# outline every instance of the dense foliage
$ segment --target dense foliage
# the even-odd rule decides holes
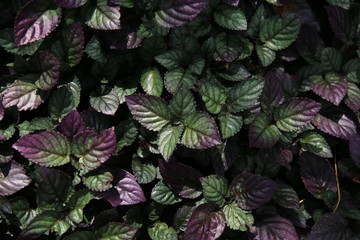
[[[92,240],[98,239],[207,240],[221,239],[278,240],[360,240],[360,87],[360,2],[353,0],[111,0],[1,0],[0,8],[0,239],[41,239]]]

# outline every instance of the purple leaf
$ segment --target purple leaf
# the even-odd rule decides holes
[[[356,133],[356,127],[355,123],[344,115],[337,121],[339,122],[335,122],[319,114],[317,114],[312,120],[312,122],[317,128],[326,133],[336,137],[348,140],[349,139],[351,135]]]
[[[25,174],[25,170],[24,169],[20,164],[14,162],[10,162],[3,165],[1,165],[0,180],[0,196],[4,196],[11,195],[18,191],[22,189],[31,183],[31,179]]]
[[[347,95],[344,102],[349,108],[355,112],[358,112],[360,109],[360,89],[356,84],[348,82],[348,88]]]
[[[289,240],[297,240],[299,239],[296,231],[293,225],[290,220],[287,219],[279,216],[273,216],[262,219],[263,220],[255,225],[257,225],[254,231],[252,232],[256,234],[254,240],[280,240],[284,239]]]
[[[70,65],[68,66],[72,67],[78,64],[81,60],[83,56],[84,48],[84,34],[83,29],[81,23],[77,22],[76,22],[67,26],[66,30],[63,33],[62,43],[63,47],[66,51],[66,62]]]
[[[249,128],[249,138],[250,146],[253,147],[264,148],[268,148],[273,146],[277,143],[279,139],[281,134],[279,130],[275,125],[271,124],[271,120],[269,116],[264,113],[260,113],[262,114],[257,115],[254,120],[251,124]]]
[[[86,130],[81,132],[74,136],[72,143],[72,150],[75,156],[80,158],[78,162],[86,167],[86,168],[91,170],[96,168],[109,159],[116,148],[116,138],[115,134],[114,127],[104,130],[98,135],[94,130]]]
[[[255,209],[260,207],[266,203],[271,200],[276,190],[277,186],[275,182],[269,178],[260,175],[249,173],[244,172],[236,177],[234,179],[230,186],[230,192],[235,198],[239,207],[245,210],[250,210]]]
[[[321,76],[315,76],[312,80],[312,91],[324,99],[329,101],[338,106],[341,101],[344,97],[347,91],[348,85],[348,83],[345,78],[340,77],[335,74],[330,73],[325,76],[325,78]]]
[[[39,80],[36,82],[36,86],[43,90],[49,90],[55,86],[58,81],[60,73],[60,63],[59,61],[54,55],[44,51],[40,51],[37,56],[33,60],[33,64],[41,73]]]
[[[278,69],[271,71],[267,72],[267,73],[265,77],[265,82],[261,98],[262,107],[263,107],[265,111],[269,111],[274,107],[278,106],[280,104],[284,101],[284,93],[283,80],[287,74],[284,72],[284,68],[278,68]]]
[[[210,203],[206,203],[196,207],[193,212],[188,222],[187,228],[184,236],[184,240],[214,240],[221,236],[225,228],[225,221],[226,223],[225,215],[222,210],[218,211],[212,210],[216,207]]]
[[[349,239],[350,235],[350,230],[346,228],[348,224],[347,220],[341,215],[337,213],[326,213],[316,222],[307,238],[305,239],[310,240],[334,240]]]
[[[178,194],[184,198],[195,198],[201,195],[201,186],[199,178],[203,176],[200,172],[196,170],[189,166],[179,163],[172,161],[168,162],[162,161],[164,160],[159,160],[159,164],[160,172],[164,180],[174,192]]]
[[[81,6],[85,4],[88,0],[55,0],[55,2],[56,2],[58,6],[68,8],[76,8]]]
[[[278,157],[277,159],[280,165],[281,165],[285,167],[289,170],[291,169],[290,163],[291,163],[293,158],[293,154],[292,154],[291,150],[287,149],[281,149],[279,153],[278,152]]]
[[[358,134],[354,134],[350,136],[349,143],[350,155],[352,159],[358,167],[359,165],[360,167],[360,135]]]
[[[305,60],[311,64],[317,64],[320,59],[321,51],[324,47],[324,43],[320,37],[318,30],[314,27],[309,25],[302,25],[299,37],[297,39],[295,45],[298,52]]]
[[[0,96],[0,121],[4,118],[5,110],[5,108],[3,104],[3,96]]]
[[[336,192],[337,190],[336,183],[335,174],[329,162],[325,159],[317,156],[308,152],[304,152],[306,153],[301,154],[299,163],[300,167],[301,176],[305,186],[312,195],[317,198],[322,199],[325,197],[327,191],[331,191]]]
[[[45,0],[31,0],[17,13],[15,21],[15,41],[17,46],[24,45],[44,38],[48,35],[57,27],[60,22],[61,18],[61,8],[53,6],[53,1]]]
[[[195,0],[197,1],[191,0],[162,0],[159,6],[159,10],[155,14],[155,21],[163,27],[167,28],[171,28],[180,26],[184,25],[193,19],[209,4],[209,0]]]
[[[23,156],[29,160],[42,166],[51,167],[56,166],[60,166],[70,162],[70,145],[66,137],[59,133],[53,130],[48,130],[39,133],[26,135],[19,139],[13,146],[13,148],[20,152]]]
[[[221,0],[225,3],[233,6],[237,6],[239,4],[240,0]]]
[[[77,111],[78,110],[74,109],[64,117],[60,123],[58,127],[59,131],[66,136],[70,138],[83,131],[86,129],[86,126],[80,115]]]
[[[325,9],[327,13],[331,28],[337,38],[344,42],[346,42],[352,39],[349,39],[349,35],[348,29],[351,28],[350,24],[350,16],[348,15],[348,11],[340,7],[334,6],[325,6]]]

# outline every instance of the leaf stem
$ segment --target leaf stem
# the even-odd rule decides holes
[[[334,163],[335,173],[337,189],[337,202],[334,209],[333,208],[333,212],[336,212],[339,206],[341,201],[341,197],[339,181],[338,176],[338,168],[336,158],[336,148],[335,146],[334,159]]]

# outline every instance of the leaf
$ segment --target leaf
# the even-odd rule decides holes
[[[94,198],[94,195],[87,189],[83,189],[75,192],[71,197],[69,201],[69,208],[70,206],[69,218],[75,223],[79,223],[83,221],[84,215],[83,210],[88,203]]]
[[[217,114],[219,113],[223,104],[225,103],[226,99],[226,94],[225,90],[221,84],[217,82],[213,81],[204,81],[200,86],[199,92],[204,102],[207,109],[210,113]]]
[[[262,46],[256,45],[256,51],[257,55],[259,58],[262,65],[262,66],[266,67],[273,63],[276,57],[276,53],[272,50],[269,48],[265,46]]]
[[[138,228],[136,227],[130,226],[120,223],[115,222],[111,222],[98,229],[95,234],[96,235],[96,239],[109,240],[132,240],[138,230]]]
[[[222,138],[228,138],[233,136],[239,132],[240,131],[243,124],[243,120],[241,116],[235,116],[228,112],[224,113],[220,113],[218,117],[218,119],[220,123],[220,127]]]
[[[114,127],[104,130],[99,134],[92,130],[85,130],[74,136],[72,143],[72,151],[75,156],[79,158],[79,163],[83,165],[90,170],[94,169],[98,167],[110,158],[116,147],[116,138],[115,134]]]
[[[360,135],[356,134],[352,134],[349,140],[349,147],[350,155],[352,159],[358,167],[359,165],[360,167]]]
[[[324,69],[324,71],[339,71],[341,67],[342,60],[342,56],[340,51],[334,48],[324,48],[321,53],[321,60],[322,66]]]
[[[88,0],[55,0],[56,4],[61,7],[68,8],[76,8],[81,6],[85,4]]]
[[[90,231],[78,231],[71,234],[67,237],[66,236],[65,240],[96,240],[96,237],[94,232]]]
[[[53,88],[57,83],[59,78],[60,72],[60,63],[59,61],[54,55],[44,51],[39,51],[38,53],[32,60],[33,67],[39,72],[41,72],[39,79],[35,82],[35,85],[39,88],[43,90],[49,90]]]
[[[295,229],[293,225],[288,219],[278,216],[272,216],[264,219],[259,223],[255,225],[257,225],[254,231],[255,234],[257,234],[254,240],[276,240],[280,239],[293,240],[299,240],[299,238]]]
[[[213,146],[221,144],[221,139],[214,119],[205,113],[199,112],[194,112],[194,113],[186,116],[184,120],[185,131],[182,137],[181,143],[187,147],[197,149],[204,149],[209,148]]]
[[[187,61],[184,51],[177,49],[176,50],[172,50],[164,52],[162,52],[159,55],[155,56],[155,60],[163,66],[168,69],[172,69],[181,67],[181,65],[186,65],[186,61]]]
[[[70,112],[63,118],[58,127],[60,133],[61,133],[67,137],[70,138],[72,138],[77,134],[85,130],[86,130],[86,126],[80,115],[76,109],[74,109]]]
[[[300,25],[300,20],[296,14],[287,15],[287,16],[283,18],[276,16],[266,20],[261,24],[259,36],[261,41],[265,44],[265,46],[275,51],[285,49],[295,41],[299,33],[301,24]]]
[[[80,63],[81,60],[83,56],[84,48],[84,32],[81,23],[77,22],[76,22],[67,26],[64,32],[63,33],[61,41],[63,50],[64,50],[66,63],[71,67],[73,67]]]
[[[53,130],[49,130],[38,133],[26,135],[18,140],[13,146],[13,148],[20,152],[24,157],[33,162],[41,166],[49,167],[60,166],[70,162],[70,145],[66,137],[59,133]]]
[[[216,9],[214,13],[214,19],[216,23],[225,28],[227,28],[231,30],[246,30],[247,28],[247,21],[245,16],[241,9],[239,8],[223,4],[220,4]]]
[[[120,7],[116,6],[109,6],[107,2],[107,0],[97,0],[96,2],[96,6],[92,6],[88,7],[87,12],[87,20],[85,23],[90,27],[95,29],[104,30],[115,30],[120,29]]]
[[[196,110],[196,105],[195,100],[191,92],[187,90],[183,89],[180,89],[173,97],[170,102],[169,105],[170,111],[173,116],[179,119],[183,118]]]
[[[161,75],[158,69],[156,68],[148,68],[143,71],[143,72],[140,79],[141,86],[145,92],[146,93],[150,95],[161,96],[161,94],[163,90],[163,79],[162,81]]]
[[[260,207],[266,203],[271,200],[276,190],[277,186],[274,181],[267,177],[255,174],[245,172],[240,175],[234,178],[230,186],[230,194],[235,197],[238,206],[245,210],[250,210],[255,209]]]
[[[85,48],[85,52],[86,52],[88,56],[96,61],[104,63],[106,62],[106,54],[104,50],[103,50],[100,42],[97,36],[96,35],[92,37],[88,43]]]
[[[138,125],[135,121],[131,120],[125,120],[121,122],[120,122],[118,126],[116,128],[116,134],[118,139],[117,146],[117,151],[121,151],[125,146],[128,146],[132,144],[135,140],[138,134]]]
[[[296,192],[293,188],[286,184],[280,182],[276,182],[278,187],[274,195],[273,199],[281,206],[285,208],[296,209],[300,208],[299,207],[299,198]]]
[[[250,146],[253,147],[264,148],[268,148],[272,147],[277,143],[280,138],[281,134],[279,130],[275,125],[271,124],[271,120],[269,116],[264,113],[259,113],[255,118],[251,124],[249,128],[249,138]]]
[[[104,114],[111,115],[115,115],[116,112],[120,104],[120,103],[117,92],[116,92],[115,88],[105,88],[101,90],[100,89],[100,93],[93,94],[90,98],[90,104],[95,110]]]
[[[35,118],[29,122],[30,121],[25,121],[17,126],[19,130],[19,133],[20,137],[31,133],[35,131],[42,130],[50,129],[54,129],[56,126],[52,121],[50,118],[46,117],[37,117],[39,118]]]
[[[94,173],[85,175],[83,178],[83,182],[85,185],[85,186],[94,191],[99,191],[101,192],[109,189],[112,187],[113,175],[108,171],[101,171],[98,173]]]
[[[127,105],[131,112],[134,118],[138,121],[145,127],[151,130],[156,131],[160,131],[166,124],[170,122],[170,113],[167,105],[161,98],[154,96],[138,94],[134,94],[126,97],[126,101]]]
[[[340,7],[334,6],[325,6],[325,9],[328,15],[329,22],[332,30],[336,37],[342,41],[346,43],[352,40],[355,35],[356,29],[355,31],[355,26],[351,24],[351,19],[347,11]],[[335,1],[331,0],[331,3]],[[342,2],[346,2],[346,0],[345,1]],[[342,1],[337,1],[340,2]]]
[[[225,228],[225,216],[223,211],[214,211],[213,207],[210,203],[206,203],[200,205],[195,208],[188,222],[188,226],[185,232],[184,240],[196,240],[200,239],[205,240],[214,240],[221,236]]]
[[[149,228],[148,229],[148,233],[152,240],[176,240],[178,239],[176,231],[171,227],[167,227],[169,226],[165,223],[161,222],[156,222],[153,227]]]
[[[11,200],[11,208],[13,213],[16,218],[16,221],[18,221],[18,224],[22,226],[27,226],[39,212],[37,210],[33,209],[30,208],[29,203],[27,199],[23,197],[19,197]]]
[[[251,212],[243,210],[237,206],[238,205],[234,202],[228,204],[223,207],[223,211],[225,215],[226,220],[226,224],[230,229],[235,230],[245,231],[247,230],[247,226],[250,227],[254,224],[254,218],[251,213]]]
[[[89,110],[82,111],[80,114],[83,120],[87,126],[89,128],[96,131],[98,133],[112,126],[110,120],[108,116],[100,113],[92,109],[87,109]]]
[[[284,68],[277,68],[277,69],[267,72],[265,78],[264,88],[261,97],[262,108],[267,112],[272,110],[275,106],[276,107],[283,102],[285,97],[284,84],[284,78],[286,78],[288,74],[284,73]]]
[[[338,6],[344,9],[349,10],[351,5],[351,1],[349,0],[325,0],[329,3],[334,6]]]
[[[241,39],[238,37],[234,35],[223,33],[221,33],[215,37],[215,53],[214,55],[215,59],[219,59],[221,61],[231,62],[237,59],[240,54],[242,50],[241,43]]]
[[[348,224],[348,222],[345,217],[337,213],[326,213],[317,221],[311,230],[310,234],[309,234],[307,239],[312,240],[326,240],[330,239],[337,240],[347,239],[349,238],[351,233],[349,229],[345,228]]]
[[[330,164],[326,159],[318,157],[307,152],[301,154],[299,163],[300,167],[301,176],[305,186],[311,194],[315,197],[319,199],[324,199],[328,191],[336,192],[337,190],[335,176],[335,174]]]
[[[167,162],[168,161],[176,148],[177,144],[179,141],[184,128],[180,124],[180,126],[169,127],[164,129],[160,131],[159,136],[158,142],[159,150],[161,154],[164,158]]]
[[[195,1],[189,0],[174,0],[168,1],[164,0],[160,1],[159,10],[155,12],[155,19],[156,23],[165,28],[171,28],[178,27],[184,25],[196,17],[208,4],[210,0],[199,0]]]
[[[308,132],[301,137],[300,142],[302,147],[307,150],[321,157],[328,158],[332,158],[333,156],[330,147],[325,139],[320,134],[313,132]]]
[[[22,189],[30,184],[32,180],[27,176],[23,167],[19,164],[15,162],[11,161],[11,162],[1,165],[0,180],[0,196],[6,196],[11,195]]]
[[[142,163],[140,158],[135,157],[132,161],[132,169],[135,176],[138,182],[142,184],[146,184],[151,182],[155,179],[157,174],[157,170],[153,164],[149,163]]]
[[[312,122],[317,128],[326,133],[336,137],[348,140],[349,139],[351,135],[356,133],[356,127],[355,123],[344,115],[342,115],[340,119],[336,122],[323,116],[319,114],[317,114],[312,120]]]
[[[229,90],[228,95],[226,102],[227,106],[230,111],[230,112],[235,113],[245,110],[251,107],[259,98],[262,92],[264,86],[264,82],[261,78],[257,77],[256,77],[243,81],[232,88]]]
[[[288,132],[295,131],[300,129],[306,125],[310,123],[313,118],[319,111],[322,105],[310,99],[304,98],[292,98],[275,109],[274,114],[274,118],[276,122],[276,125],[280,130]]]
[[[219,63],[215,63],[215,69],[216,74],[225,79],[229,81],[241,81],[247,79],[250,75],[250,74],[246,68],[238,62],[233,62],[229,63],[217,62]]]
[[[159,160],[159,166],[161,175],[163,178],[164,182],[168,184],[171,189],[177,194],[184,198],[188,198],[193,199],[201,195],[201,187],[199,179],[203,175],[198,171],[189,166],[179,163],[172,161],[168,162],[162,161],[164,160]]]
[[[187,90],[191,88],[192,88],[196,81],[196,77],[192,75],[192,74],[189,70],[185,70],[181,68],[177,68],[167,72],[164,77],[165,86],[168,91],[173,94],[177,93],[180,89],[184,89]]]
[[[3,96],[2,103],[5,108],[8,108],[15,105],[18,107],[19,111],[23,111],[36,109],[43,101],[41,97],[37,93],[37,88],[34,84],[27,82],[25,82],[20,80],[16,80],[8,87],[7,87],[3,94]]]
[[[4,48],[4,50],[10,53],[20,55],[33,55],[38,49],[42,43],[42,41],[38,41],[24,45],[17,47],[15,41],[14,30],[9,28],[0,31],[0,46]]]
[[[220,207],[224,205],[225,201],[225,197],[227,197],[228,193],[228,185],[227,180],[223,177],[219,177],[215,175],[211,175],[204,177],[200,178],[200,181],[202,186],[204,197],[207,201],[215,203]]]
[[[181,202],[181,198],[177,197],[171,190],[168,186],[165,185],[163,181],[159,181],[153,188],[151,192],[151,199],[160,204],[165,205],[172,205],[176,203]]]
[[[17,46],[25,45],[39,40],[44,38],[48,35],[57,27],[60,22],[61,18],[61,8],[54,6],[54,3],[52,1],[42,0],[34,0],[29,2],[17,13],[15,21],[15,41]]]
[[[348,89],[346,97],[344,102],[349,108],[355,112],[358,112],[360,109],[360,88],[356,85],[353,83],[348,82]]]
[[[114,186],[119,195],[120,205],[133,205],[141,202],[145,202],[145,197],[143,192],[140,186],[137,182],[134,176],[128,172],[123,170],[117,172],[118,174],[119,175],[115,176],[115,181]]]

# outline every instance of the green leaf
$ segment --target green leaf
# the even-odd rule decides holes
[[[203,177],[199,179],[201,183],[204,196],[207,201],[215,203],[221,207],[225,203],[225,199],[228,195],[229,191],[228,190],[228,184],[227,180],[223,177],[221,177],[214,175]]]
[[[21,137],[25,135],[29,134],[35,131],[50,129],[54,129],[56,126],[49,117],[39,117],[34,119],[30,121],[25,121],[18,125],[17,127],[19,130],[19,134]]]
[[[133,157],[132,163],[132,167],[133,173],[137,180],[140,184],[146,184],[151,182],[155,179],[157,174],[157,170],[155,166],[153,164],[149,163],[142,163],[140,158],[136,157]]]
[[[168,161],[176,148],[176,146],[184,129],[182,125],[178,126],[170,127],[164,129],[160,131],[159,136],[158,142],[159,150],[161,154],[164,158],[167,162]]]
[[[226,94],[225,90],[221,84],[217,82],[213,81],[204,81],[201,85],[199,91],[203,101],[205,102],[205,105],[207,109],[210,113],[217,114],[220,112],[222,106],[225,102],[226,98]]]
[[[281,134],[279,130],[275,125],[271,124],[271,118],[267,115],[265,113],[261,113],[257,115],[252,123],[249,128],[249,136],[250,146],[254,147],[265,148],[273,147],[278,141],[280,137]]]
[[[247,21],[245,16],[241,9],[237,7],[231,6],[226,4],[222,4],[215,9],[214,16],[215,22],[221,26],[232,30],[246,30],[247,28]]]
[[[101,44],[97,36],[95,34],[88,43],[85,48],[85,52],[86,52],[88,56],[96,61],[101,62],[106,62],[106,54],[103,49],[102,50]]]
[[[232,34],[221,33],[215,37],[215,52],[214,56],[215,60],[220,61],[232,62],[238,58],[242,50],[242,42],[240,38]]]
[[[339,71],[341,67],[342,61],[342,56],[340,51],[334,48],[329,48],[331,47],[327,48],[324,48],[321,53],[321,60],[322,66],[324,71]]]
[[[167,187],[163,181],[159,181],[153,188],[151,192],[151,199],[160,204],[165,205],[171,205],[177,203],[181,201],[181,198],[180,198],[176,196],[175,195],[168,186]]]
[[[68,206],[70,207],[69,218],[75,223],[79,223],[83,221],[84,215],[83,210],[86,205],[93,199],[94,199],[94,195],[87,189],[83,189],[79,191],[76,191],[71,197]]]
[[[97,173],[89,175],[84,176],[83,179],[83,183],[90,189],[95,191],[99,191],[101,192],[107,190],[113,186],[112,183],[114,177],[113,177],[112,173],[108,171],[104,171],[104,172]]]
[[[171,114],[176,118],[179,119],[183,118],[188,115],[192,113],[196,110],[196,105],[194,97],[190,91],[183,89],[181,89],[174,95],[170,102],[169,106]]]
[[[251,107],[259,98],[262,92],[264,85],[264,81],[259,77],[256,77],[243,81],[232,88],[230,90],[228,93],[228,97],[226,102],[229,110],[230,110],[230,112],[236,113],[247,109]]]
[[[267,11],[263,4],[258,7],[250,20],[247,31],[247,34],[253,38],[257,38],[257,35],[259,31],[260,27],[265,20],[265,19],[267,15]]]
[[[141,86],[145,92],[146,93],[150,95],[161,96],[161,94],[163,90],[163,81],[160,74],[159,70],[155,67],[151,68],[148,68],[144,70],[141,76],[140,81]]]
[[[218,119],[220,122],[220,128],[222,136],[223,139],[228,138],[233,136],[240,131],[243,124],[243,121],[241,116],[235,116],[228,112],[224,113],[220,113],[218,117]]]
[[[226,224],[230,229],[235,230],[245,231],[247,230],[247,226],[250,227],[254,224],[254,219],[251,213],[251,211],[247,211],[243,210],[234,202],[229,204],[228,204],[223,207],[223,211],[225,215],[226,220]]]
[[[301,24],[298,16],[294,14],[290,15],[285,16],[287,17],[281,18],[278,16],[273,17],[264,21],[260,28],[260,34],[259,32],[260,39],[265,45],[267,47],[275,51],[280,50],[286,48],[295,41],[299,33]]]
[[[309,151],[321,157],[328,158],[332,158],[333,156],[330,147],[324,137],[323,138],[320,134],[313,132],[308,132],[303,135],[300,140],[301,146],[308,151]]]
[[[192,75],[192,73],[188,70],[186,70],[181,68],[177,68],[167,72],[164,77],[165,85],[166,89],[171,93],[174,94],[180,90],[180,89],[184,89],[188,90],[188,89],[192,88],[196,81],[196,77]]]
[[[156,222],[153,227],[149,228],[148,229],[148,233],[151,239],[154,240],[176,240],[178,239],[176,231],[171,227],[167,227],[169,226],[165,223],[161,222]]]
[[[326,0],[328,3],[334,6],[338,6],[343,8],[347,10],[349,10],[351,5],[351,0]]]
[[[100,228],[96,231],[96,235],[97,239],[106,240],[132,240],[134,236],[138,230],[138,229],[139,228],[130,226],[120,223],[115,222],[111,222],[106,225]]]
[[[297,194],[295,190],[291,187],[283,183],[279,182],[277,182],[277,189],[273,197],[274,200],[281,206],[285,208],[298,209],[299,207],[299,199]]]
[[[87,19],[86,24],[92,28],[102,30],[115,30],[120,29],[120,7],[116,6],[112,6],[108,5],[107,0],[97,0],[96,2],[96,6],[89,5],[85,6],[89,8],[85,9],[87,10],[86,17]]]
[[[185,117],[184,121],[185,131],[182,137],[181,143],[187,147],[191,148],[200,149],[205,149],[217,145],[221,144],[221,141],[217,126],[213,118],[205,113],[200,112],[196,112]]]
[[[185,62],[185,53],[181,50],[169,50],[171,51],[167,51],[155,57],[155,60],[163,66],[168,69],[171,69],[179,67]]]
[[[22,197],[21,197],[11,200],[11,207],[12,211],[15,216],[21,227],[27,226],[38,213],[39,208],[38,210],[32,209],[30,208],[28,200]]]
[[[116,128],[116,135],[118,140],[117,145],[118,151],[120,151],[126,146],[130,146],[135,140],[138,134],[138,125],[135,121],[131,120],[125,120],[121,122],[120,122]]]
[[[15,39],[14,30],[9,28],[0,31],[0,46],[6,51],[13,54],[22,55],[33,55],[38,49],[41,44],[42,44],[43,40],[36,41],[28,44],[17,47],[15,43]]]
[[[100,88],[103,88],[98,92],[100,93],[92,94],[90,97],[89,103],[92,108],[101,113],[109,115],[115,115],[116,112],[120,104],[120,102],[117,91],[113,88],[104,87],[104,89],[101,85]]]
[[[276,57],[276,53],[272,50],[269,48],[265,46],[261,46],[257,45],[256,48],[256,52],[258,57],[259,57],[261,64],[265,67],[269,66],[275,59]]]
[[[134,94],[126,97],[126,102],[134,118],[142,124],[142,125],[150,130],[156,131],[160,131],[166,124],[170,122],[170,112],[167,103],[162,99],[156,96],[145,95],[139,94]]]

